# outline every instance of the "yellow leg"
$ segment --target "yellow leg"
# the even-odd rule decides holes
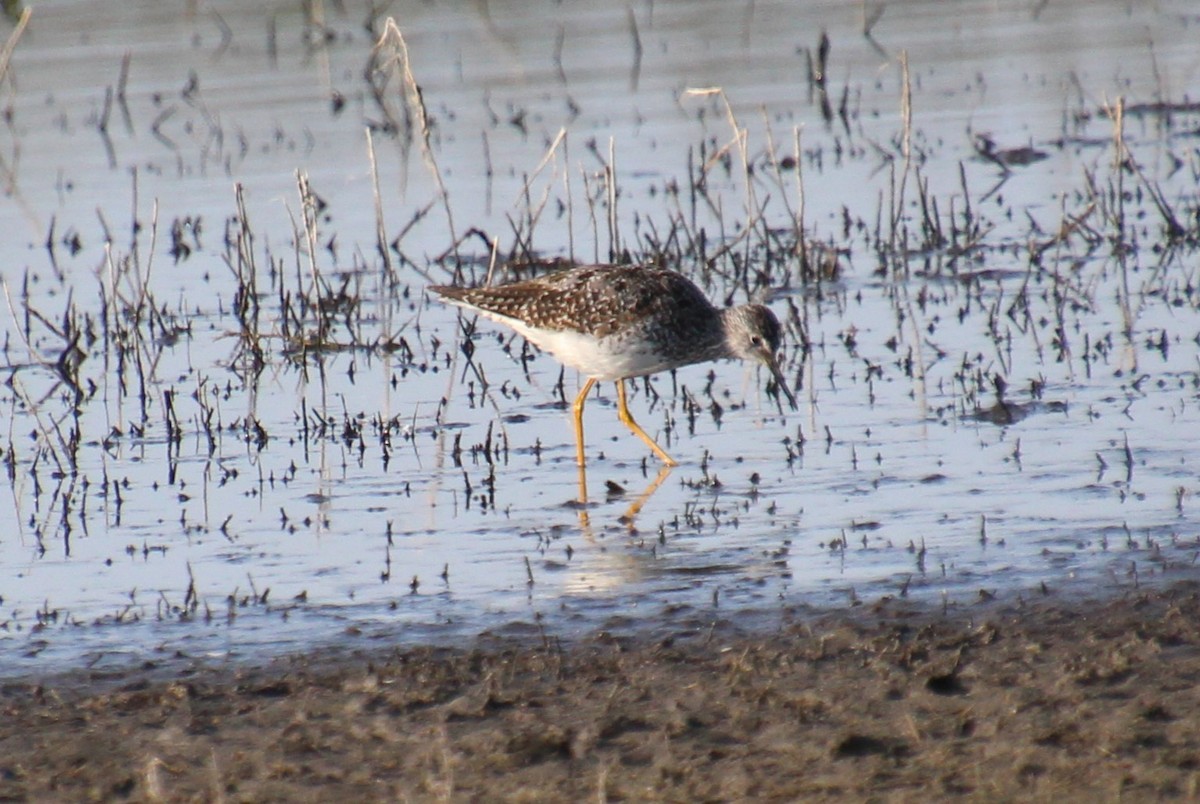
[[[580,467],[585,466],[585,458],[582,416],[586,398],[596,382],[594,378],[588,378],[573,404],[573,412],[575,433],[577,445],[577,462]]]
[[[618,380],[616,384],[618,397],[618,418],[653,451],[666,466],[672,467],[678,465],[636,422],[628,410],[624,380]]]

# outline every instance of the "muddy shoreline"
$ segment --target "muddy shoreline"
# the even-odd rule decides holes
[[[903,801],[954,795],[983,799],[1195,796],[1200,763],[1200,584],[1189,581],[1103,599],[1053,596],[937,611],[895,600],[850,612],[810,616],[770,633],[743,631],[730,621],[661,638],[625,638],[599,633],[578,642],[491,639],[474,647],[318,652],[236,669],[188,666],[164,678],[162,668],[6,682],[0,688],[0,800],[328,800],[339,797],[376,800],[681,800],[884,798]]]

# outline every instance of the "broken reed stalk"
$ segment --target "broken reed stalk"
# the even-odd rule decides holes
[[[27,6],[22,12],[20,19],[0,52],[0,83],[6,76],[11,58],[16,46],[27,26],[32,13],[32,6]]]
[[[267,365],[260,330],[261,303],[257,286],[257,268],[253,247],[254,238],[247,212],[243,185],[239,182],[234,184],[236,213],[231,223],[234,227],[232,239],[233,253],[229,253],[228,246],[224,258],[236,281],[236,288],[234,296],[234,313],[239,325],[237,336],[242,350],[251,357],[253,370],[257,372]],[[282,315],[279,321],[281,331],[286,341],[289,326],[287,315]],[[226,242],[231,242],[227,233]]]
[[[484,287],[489,287],[493,285],[495,269],[498,263],[499,241],[498,237],[492,239],[488,268],[484,283]]]
[[[283,280],[279,282],[280,311],[278,319],[281,323],[289,319],[294,330],[284,351],[290,353],[301,369],[304,379],[308,380],[308,354],[310,349],[319,349],[329,344],[330,317],[325,314],[326,306],[323,302],[326,287],[317,264],[317,207],[320,201],[311,190],[306,174],[297,170],[296,176],[301,205],[301,222],[297,221],[290,205],[286,206],[293,230],[293,256],[295,271],[295,295],[287,292]],[[310,334],[304,326],[310,312],[316,320],[316,333]],[[311,287],[306,291],[303,277],[305,272],[304,257],[306,251],[308,258],[307,270],[311,278]],[[324,363],[318,360],[317,365],[324,393]],[[285,333],[289,325],[282,323]]]
[[[1123,96],[1119,96],[1114,107],[1105,102],[1104,109],[1113,124],[1113,143],[1114,151],[1112,168],[1115,174],[1115,184],[1113,205],[1111,215],[1111,222],[1115,230],[1115,242],[1118,247],[1114,249],[1120,273],[1118,299],[1123,321],[1123,334],[1128,341],[1133,336],[1134,320],[1128,273],[1128,262],[1125,256],[1125,249],[1119,247],[1125,243],[1124,180],[1124,165],[1127,160],[1132,161],[1132,156],[1127,153],[1124,141],[1124,118],[1125,104]]]
[[[1122,244],[1125,240],[1124,188],[1124,175],[1123,166],[1128,157],[1124,141],[1124,117],[1125,103],[1124,96],[1119,96],[1114,107],[1105,104],[1105,111],[1113,125],[1113,141],[1114,151],[1112,168],[1115,174],[1116,187],[1113,225],[1116,227],[1117,242]]]
[[[912,122],[912,96],[907,51],[903,49],[900,54],[900,61],[902,77],[901,115],[902,119],[902,129],[901,152],[903,160],[898,189],[893,193],[891,244],[893,255],[897,254],[902,245],[897,241],[903,216],[906,185],[911,166]],[[907,275],[907,260],[902,261]],[[902,250],[907,251],[906,243]]]
[[[524,201],[524,209],[520,225],[514,223],[511,215],[506,215],[516,238],[514,249],[524,252],[523,260],[532,261],[537,258],[533,243],[534,231],[550,198],[556,176],[552,176],[535,203],[532,196],[533,182],[546,166],[555,160],[555,173],[557,173],[557,164],[555,157],[559,144],[565,139],[566,130],[561,128],[554,141],[548,149],[532,174],[525,174],[519,195]]]
[[[747,144],[748,138],[747,130],[739,124],[726,94],[722,87],[704,87],[702,88],[686,88],[683,93],[685,97],[703,97],[718,96],[723,104],[726,121],[730,127],[732,136],[729,142],[706,160],[702,169],[705,176],[710,169],[726,152],[735,147],[739,155],[746,187],[745,203],[747,220],[754,217],[757,208],[756,197],[751,177]]]
[[[728,121],[734,131],[734,138],[740,158],[745,192],[744,200],[746,221],[744,231],[745,250],[742,265],[742,283],[745,290],[749,291],[747,278],[751,257],[753,241],[750,235],[759,220],[763,219],[764,208],[759,205],[749,161],[748,146],[748,130],[737,122],[727,97],[722,90],[721,96],[725,104]],[[764,235],[764,242],[768,239]]]
[[[433,178],[445,212],[456,262],[461,262],[457,250],[458,241],[448,194],[433,152],[428,117],[419,86],[412,71],[407,45],[401,32],[394,19],[390,17],[386,20],[384,32],[375,45],[373,56],[389,45],[394,51],[391,61],[399,66],[402,83],[402,92],[410,112],[417,121],[422,157]]]
[[[964,207],[963,212],[963,229],[964,243],[961,248],[965,251],[966,244],[974,240],[976,235],[976,228],[974,220],[964,163],[960,159],[959,166],[959,174],[960,182],[963,192]],[[952,228],[953,230],[953,219],[951,216]]]
[[[807,244],[804,232],[804,222],[806,218],[806,199],[804,187],[804,177],[801,158],[801,126],[796,124],[793,128],[793,150],[796,174],[797,211],[794,223],[796,234],[796,244],[802,268],[807,267],[809,263]]]
[[[326,319],[320,312],[320,300],[323,290],[316,254],[317,250],[317,224],[316,199],[312,191],[306,173],[298,171],[296,175],[298,192],[300,197],[302,230],[307,253],[312,284],[313,304],[316,311],[319,329],[319,339],[323,344],[326,334]]]
[[[791,254],[799,259],[801,281],[807,280],[811,273],[804,230],[805,208],[805,196],[803,184],[803,173],[800,162],[800,137],[801,125],[794,125],[792,133],[792,148],[796,181],[796,195],[795,208],[788,199],[781,161],[778,157],[772,129],[765,107],[761,110],[768,143],[768,153],[774,172],[776,183],[780,190],[780,195],[791,224],[793,241],[790,248]]]
[[[1123,96],[1118,98],[1115,108],[1111,108],[1106,104],[1103,111],[1113,120],[1114,130],[1114,147],[1116,151],[1114,158],[1114,169],[1118,172],[1118,179],[1123,179],[1123,168],[1127,166],[1135,173],[1163,220],[1167,241],[1174,241],[1183,237],[1187,230],[1180,222],[1164,196],[1159,185],[1148,178],[1126,145],[1123,136],[1125,109],[1125,101]],[[1123,230],[1124,216],[1123,206],[1124,200],[1123,181],[1118,186],[1119,213]]]
[[[34,349],[30,341],[31,324],[30,319],[31,315],[36,315],[40,319],[40,315],[29,305],[27,296],[24,304],[25,316],[25,325],[21,325],[21,317],[18,317],[7,280],[0,275],[0,289],[3,293],[11,316],[15,325],[13,331],[20,340],[32,364],[45,368],[50,368],[51,364],[42,358]],[[13,370],[10,376],[15,376],[17,371]],[[16,368],[9,365],[10,369]]]
[[[1179,221],[1162,192],[1161,188],[1157,182],[1152,182],[1145,174],[1138,163],[1137,163],[1130,154],[1129,163],[1143,185],[1163,220],[1168,242],[1175,241],[1187,235],[1187,230]]]
[[[384,275],[389,282],[393,284],[397,282],[395,270],[392,265],[388,246],[379,179],[379,175],[372,133],[369,126],[364,128],[371,174],[374,208],[376,223],[377,248],[383,264]]]
[[[620,241],[618,227],[616,175],[615,144],[615,138],[610,136],[609,141],[609,158],[604,169],[608,209],[609,249],[609,262],[620,262]]]
[[[591,183],[586,169],[581,166],[580,169],[584,185],[584,196],[587,203],[588,211],[588,216],[592,231],[593,254],[592,261],[598,264],[601,260],[599,254],[600,243],[599,236],[598,221],[595,208],[595,201],[591,187]]]
[[[527,227],[527,235],[525,239],[532,254],[532,246],[534,230],[548,201],[556,176],[552,176],[536,205],[532,201],[531,195],[533,183],[551,161],[555,164],[555,173],[557,173],[557,161],[556,157],[559,146],[565,142],[567,135],[566,128],[561,128],[555,138],[532,173],[524,176],[522,189],[519,195],[525,199],[525,220]]]
[[[39,321],[63,341],[64,346],[57,359],[52,362],[39,357],[29,340],[29,323],[23,332],[19,327],[15,330],[29,354],[31,363],[47,370],[73,391],[73,403],[69,412],[56,421],[52,417],[53,433],[60,449],[55,449],[49,435],[51,431],[44,423],[39,412],[39,403],[30,398],[19,381],[16,370],[11,371],[8,382],[34,416],[42,439],[62,474],[64,459],[71,468],[72,477],[77,470],[77,452],[81,437],[80,415],[84,394],[78,375],[78,369],[86,354],[79,345],[81,334],[76,318],[75,308],[69,294],[61,327],[56,326],[35,310],[25,301],[25,312]],[[70,440],[64,438],[58,423],[69,415],[74,417],[75,423]],[[7,283],[0,278],[0,286],[3,290],[14,323],[18,321]],[[52,397],[48,392],[41,401]]]
[[[103,379],[106,417],[110,415],[111,408],[108,403],[110,375],[116,374],[118,397],[124,396],[124,355],[118,344],[121,338],[120,316],[117,310],[118,292],[116,285],[116,275],[111,252],[111,244],[106,241],[104,247],[104,276],[97,275],[97,281],[100,286],[101,314],[104,343],[104,364]],[[124,405],[119,402],[115,405],[116,415],[116,427],[123,432],[127,429],[124,417]],[[117,364],[115,372],[110,370],[110,359],[115,356]]]
[[[51,415],[49,427],[43,420],[38,403],[29,396],[19,379],[14,373],[8,382],[16,395],[20,397],[26,408],[33,416],[41,439],[45,445],[45,451],[50,454],[61,474],[65,475],[69,474],[74,475],[77,471],[76,454],[68,445],[57,422]],[[53,446],[57,442],[57,449]]]
[[[153,326],[160,317],[150,290],[150,284],[157,247],[158,215],[158,200],[152,204],[149,252],[142,270],[140,234],[144,228],[138,223],[139,189],[137,170],[132,175],[132,198],[129,254],[119,259],[114,256],[112,234],[99,209],[97,213],[105,230],[105,257],[104,266],[107,270],[112,317],[111,330],[126,348],[118,352],[121,365],[127,356],[132,356],[137,372],[142,425],[147,426],[149,419],[150,388],[153,384],[164,341],[153,337]],[[157,344],[158,352],[151,351]]]
[[[149,291],[149,287],[156,251],[159,209],[158,201],[156,198],[152,206],[149,249],[147,255],[144,276],[140,268],[140,249],[135,247],[133,254],[133,266],[137,292],[136,319],[140,320],[141,314],[146,308],[147,302],[150,301],[150,314],[154,315],[153,300]]]
[[[238,295],[236,299],[236,312],[244,327],[248,328],[256,336],[258,332],[258,323],[260,307],[257,288],[257,271],[253,248],[253,235],[248,218],[243,185],[239,182],[234,185],[237,229],[235,237],[235,265],[230,266],[235,276],[238,286]]]
[[[575,246],[573,200],[570,179],[569,141],[564,132],[562,145],[563,149],[563,174],[564,190],[566,199],[567,219],[568,253],[568,258],[572,265],[575,261]]]
[[[707,175],[712,166],[735,148],[740,162],[742,181],[744,185],[744,221],[737,236],[731,240],[726,237],[722,205],[719,201],[714,207],[703,186],[701,190],[720,222],[721,234],[721,245],[714,254],[703,258],[705,265],[713,266],[719,258],[739,245],[744,245],[744,253],[738,269],[739,276],[733,277],[739,280],[746,292],[750,292],[748,267],[751,263],[754,241],[750,236],[761,223],[763,244],[770,241],[770,232],[766,220],[766,202],[759,202],[748,150],[748,129],[739,124],[727,95],[721,87],[685,88],[684,97],[719,97],[723,106],[726,120],[732,132],[731,139],[703,163],[702,171],[707,185]],[[768,137],[771,144],[770,150],[774,155],[774,147],[768,126]]]

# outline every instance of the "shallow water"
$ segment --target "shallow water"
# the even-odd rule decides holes
[[[949,22],[941,2],[888,4],[865,38],[858,4],[659,3],[609,11],[550,4],[409,4],[393,7],[430,120],[431,152],[447,193],[441,200],[421,144],[380,127],[407,108],[397,81],[376,105],[362,76],[375,41],[364,6],[322,7],[324,28],[306,24],[299,3],[270,17],[245,4],[143,4],[37,4],[3,83],[0,273],[6,289],[2,456],[11,470],[0,514],[0,667],[5,673],[178,654],[239,658],[337,640],[462,640],[489,629],[559,635],[859,603],[902,593],[949,605],[1086,585],[1117,589],[1195,571],[1200,317],[1195,254],[1200,112],[1190,104],[1200,65],[1192,40],[1200,18],[1186,3],[1048,5],[1036,11],[962,2]],[[781,411],[756,370],[733,364],[694,366],[631,385],[634,415],[683,465],[659,479],[652,455],[617,422],[611,386],[587,405],[587,503],[581,503],[568,410],[578,379],[501,329],[480,321],[467,359],[459,313],[425,298],[424,285],[453,280],[455,239],[467,281],[483,281],[491,238],[506,255],[525,242],[540,256],[607,261],[614,243],[634,254],[671,250],[703,230],[709,265],[679,265],[715,298],[739,301],[766,287],[788,330],[787,362],[802,408]],[[317,277],[348,300],[327,338],[347,348],[296,356],[289,336],[313,323],[286,321]],[[236,233],[248,228],[258,292],[262,370],[254,371],[239,335]],[[838,251],[836,275],[805,282],[798,260],[760,250],[768,231],[783,244],[802,208],[807,237]],[[828,123],[807,72],[821,30],[830,36]],[[393,282],[378,253],[368,128],[374,144]],[[322,200],[310,263],[296,172]],[[1138,169],[1115,170],[1114,126],[1102,108],[1125,98],[1123,144]],[[78,332],[79,415],[60,363],[72,327]],[[911,138],[904,137],[902,50],[911,86]],[[944,233],[937,243],[922,228],[922,191]],[[604,170],[615,163],[617,204],[611,231]],[[1039,160],[1002,167],[1006,150],[1028,146]],[[798,143],[804,184],[785,164]],[[1186,231],[1169,238],[1164,206]],[[245,192],[245,221],[239,221],[234,184]],[[982,157],[977,134],[996,144]]]

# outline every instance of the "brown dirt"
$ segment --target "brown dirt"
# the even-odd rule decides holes
[[[730,626],[690,631],[664,642],[596,636],[571,645],[502,643],[470,650],[419,649],[288,658],[255,668],[131,672],[119,679],[77,675],[0,686],[0,799],[7,800],[606,800],[912,800],[964,796],[980,800],[1196,797],[1200,755],[1200,585],[1181,584],[1099,602],[1064,602],[1052,597],[1021,605],[929,612],[888,603],[848,615],[824,615],[777,632],[747,636]]]

